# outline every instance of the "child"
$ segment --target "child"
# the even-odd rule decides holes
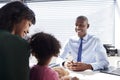
[[[38,33],[35,33],[37,34],[33,35],[30,41],[31,51],[32,51],[32,55],[35,56],[38,62],[36,65],[31,68],[30,73],[30,80],[59,80],[59,78],[58,73],[53,70],[52,69],[48,67],[48,65],[50,62],[53,56],[58,56],[59,50],[61,47],[61,46],[58,40],[53,36],[49,34],[42,32]]]

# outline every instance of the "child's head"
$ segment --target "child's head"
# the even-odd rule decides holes
[[[60,43],[59,42],[55,37],[50,34],[42,32],[40,32],[35,34],[31,37],[30,44],[32,52],[32,53],[37,59],[39,64],[40,62],[41,65],[45,65],[47,61],[48,62],[52,57],[53,56],[58,56],[59,50],[61,47]]]

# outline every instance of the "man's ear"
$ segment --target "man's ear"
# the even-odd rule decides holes
[[[87,28],[89,28],[90,24],[89,25],[88,23]]]

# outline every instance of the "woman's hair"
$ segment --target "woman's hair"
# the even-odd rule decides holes
[[[19,1],[14,1],[9,3],[8,3],[2,7],[0,9],[0,29],[10,31],[8,32],[12,32],[14,25],[15,24],[19,23],[24,19],[28,20],[32,22],[32,24],[35,24],[36,20],[35,22],[35,15],[33,11],[28,7],[26,5]]]
[[[30,42],[31,50],[33,54],[37,59],[39,61],[40,59],[40,62],[43,62],[40,64],[44,65],[46,61],[47,61],[53,56],[58,56],[59,50],[61,47],[61,46],[58,40],[52,35],[47,33],[41,32],[34,34],[31,38]]]

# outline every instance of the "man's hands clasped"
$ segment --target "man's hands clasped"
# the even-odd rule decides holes
[[[92,66],[89,64],[87,64],[82,62],[78,62],[68,61],[70,62],[65,62],[64,65],[64,67],[70,69],[68,70],[77,71],[83,71],[89,69],[93,70],[92,69]]]

